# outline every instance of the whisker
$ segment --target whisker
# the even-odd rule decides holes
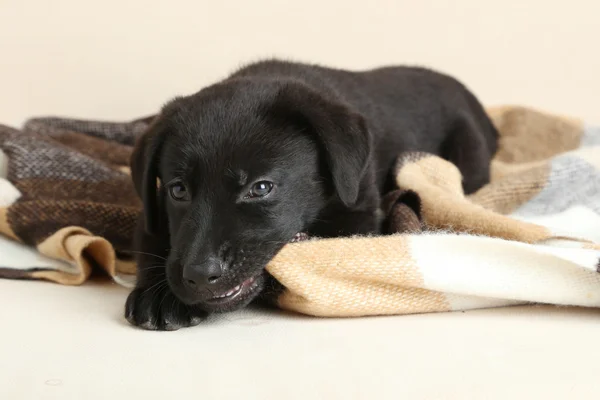
[[[176,307],[179,308],[179,306],[177,302],[177,299],[174,295],[173,297],[171,307],[171,312],[173,313],[176,309]]]
[[[266,244],[287,244],[291,242],[289,241],[264,241],[261,243]]]
[[[160,268],[166,268],[166,266],[164,265],[151,265],[153,266],[144,267],[143,270],[150,270]]]
[[[156,287],[162,284],[166,284],[166,280],[161,280],[159,281],[153,285],[146,289],[141,293],[143,294]]]
[[[152,298],[153,297],[159,295],[163,290],[167,289],[167,285],[165,280],[163,283],[165,283],[164,284],[160,286],[151,293]],[[166,296],[166,293],[162,295],[165,296]]]
[[[119,252],[124,253],[135,253],[139,254],[152,256],[158,258],[162,260],[166,261],[168,260],[164,257],[151,253],[138,251],[128,250],[119,250]]]
[[[159,304],[158,309],[159,310],[161,310],[162,305],[165,299],[168,297],[166,293],[165,292],[162,296],[162,298]]]

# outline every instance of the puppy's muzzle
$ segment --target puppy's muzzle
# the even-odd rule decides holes
[[[184,266],[183,271],[183,278],[184,284],[193,290],[197,291],[201,291],[205,289],[209,289],[214,285],[218,283],[223,274],[223,264],[221,260],[211,257],[206,262],[199,264],[189,264]]]

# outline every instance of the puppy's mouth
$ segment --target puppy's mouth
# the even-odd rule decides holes
[[[216,292],[214,289],[210,290],[212,297],[201,301],[199,305],[207,311],[212,312],[227,312],[236,310],[247,305],[262,291],[265,284],[265,272],[261,271],[259,274],[246,279],[241,283],[234,287]],[[310,237],[305,233],[297,233],[290,241],[290,243],[302,242]]]
[[[256,285],[257,277],[251,277],[228,291],[223,293],[213,293],[213,297],[204,302],[210,305],[219,306],[226,305],[231,302],[244,295],[252,291]]]

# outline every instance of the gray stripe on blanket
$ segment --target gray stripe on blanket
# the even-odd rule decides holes
[[[581,147],[587,147],[600,145],[600,126],[594,126],[586,125],[584,129],[582,140]]]
[[[538,195],[515,211],[513,215],[517,217],[529,217],[546,215],[558,213],[577,205],[584,206],[600,214],[600,171],[592,165],[578,157],[573,152],[556,158],[551,163],[551,170],[548,183]]]

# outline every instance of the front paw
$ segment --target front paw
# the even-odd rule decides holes
[[[131,324],[149,330],[161,330],[170,331],[197,325],[207,316],[207,313],[194,307],[183,304],[167,287],[157,292],[151,288],[137,288],[131,292],[127,299],[125,309],[125,317]]]

